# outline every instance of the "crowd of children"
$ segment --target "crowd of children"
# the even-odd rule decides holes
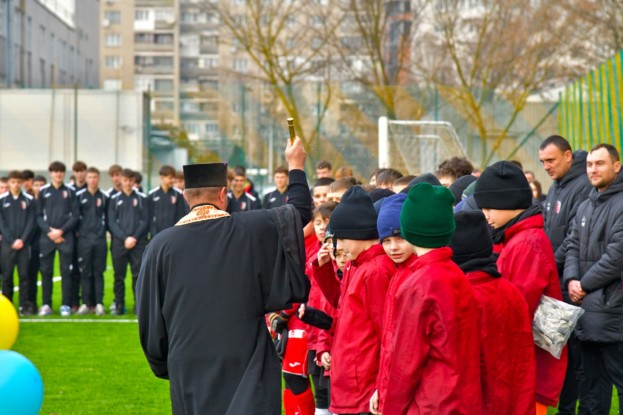
[[[551,244],[543,229],[543,216],[524,172],[514,163],[503,161],[494,164],[475,177],[463,159],[445,163],[436,175],[427,173],[400,181],[400,174],[391,169],[378,172],[375,186],[360,186],[353,178],[319,178],[311,189],[315,207],[311,224],[306,230],[307,274],[312,283],[308,303],[267,316],[279,345],[285,382],[284,403],[286,414],[546,414],[548,406],[556,406],[565,376],[567,361],[566,349],[559,360],[535,345],[532,334],[532,320],[542,294],[562,300],[561,287]],[[315,386],[315,402],[312,395],[310,376]],[[447,188],[438,180],[441,175]]]

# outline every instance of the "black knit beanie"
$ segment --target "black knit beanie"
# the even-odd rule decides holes
[[[342,239],[365,240],[378,239],[377,222],[377,215],[370,197],[361,186],[355,186],[347,190],[342,197],[340,202],[334,210],[331,216],[329,226],[335,238]]]
[[[465,262],[473,259],[482,258],[489,258],[492,254],[493,244],[484,214],[479,211],[462,211],[455,214],[456,229],[449,246],[453,249],[453,261],[460,265]]]
[[[458,178],[450,185],[449,189],[455,197],[455,205],[459,203],[462,199],[462,195],[465,190],[469,185],[477,180],[476,176],[470,175],[466,175]]]
[[[442,186],[438,179],[434,174],[430,173],[425,173],[418,176],[411,180],[406,188],[401,191],[401,193],[408,194],[411,189],[420,183],[428,183],[434,186]]]
[[[395,194],[392,190],[383,188],[377,188],[369,192],[369,195],[373,202],[374,203],[381,199],[391,196]]]
[[[504,210],[526,209],[530,207],[532,203],[532,193],[528,182],[522,170],[514,164],[507,161],[500,161],[488,167],[481,175],[476,184],[474,195],[475,200],[479,208],[484,208]]]

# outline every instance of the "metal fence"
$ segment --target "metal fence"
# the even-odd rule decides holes
[[[208,154],[205,160],[220,159],[235,164],[244,164],[253,171],[266,172],[266,177],[256,177],[258,182],[270,183],[272,170],[283,161],[283,143],[288,134],[285,120],[289,115],[274,100],[275,95],[270,86],[265,84],[258,86],[251,81],[244,87],[244,80],[227,84],[221,83],[218,91],[210,96],[218,102],[219,114],[205,119],[206,127],[218,123],[218,132],[211,131],[210,136],[191,142],[199,151],[192,152],[194,156]],[[315,83],[296,85],[295,94],[298,100],[299,116],[305,122],[308,137],[315,129],[321,138],[311,143],[309,151],[312,161],[329,160],[335,167],[350,166],[358,177],[366,179],[379,164],[378,139],[378,118],[387,114],[380,100],[368,89],[349,83],[333,86],[334,98],[320,121],[318,115],[319,99],[325,92],[319,91]],[[483,94],[488,97],[483,104],[483,113],[491,136],[482,139],[477,128],[466,114],[450,100],[450,88],[423,88],[413,85],[397,87],[396,95],[401,97],[398,113],[401,120],[409,119],[400,116],[400,112],[416,112],[404,107],[420,107],[420,119],[428,121],[446,121],[453,125],[467,156],[479,167],[483,160],[483,154],[488,154],[497,134],[513,116],[513,104],[492,93]],[[558,132],[556,108],[558,102],[536,98],[530,100],[516,118],[491,161],[510,158],[520,160],[526,168],[539,173],[541,169],[538,160],[538,146],[545,137]],[[183,108],[180,117],[182,125],[189,122],[199,123],[203,115],[198,112],[186,115]],[[392,154],[392,160],[399,160],[404,154]],[[272,106],[266,104],[266,97],[271,97]],[[220,108],[230,108],[224,115]],[[546,174],[541,181],[548,182]]]
[[[574,149],[589,149],[599,143],[606,143],[614,145],[620,152],[622,148],[623,120],[621,93],[620,92],[623,85],[623,49],[617,55],[566,87],[560,95],[559,106],[559,129],[564,137],[568,139]]]

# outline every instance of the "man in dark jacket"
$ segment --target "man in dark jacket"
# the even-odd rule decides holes
[[[544,206],[544,229],[551,242],[560,271],[564,265],[564,254],[563,241],[569,230],[569,225],[575,214],[580,203],[586,200],[591,189],[591,185],[586,174],[586,151],[580,151],[573,152],[567,140],[560,136],[554,135],[544,140],[540,147],[539,158],[545,170],[554,181],[548,193]],[[563,295],[565,295],[566,287],[563,287]]]
[[[562,281],[565,257],[565,248],[563,241],[569,230],[570,223],[575,216],[579,205],[586,199],[592,187],[586,173],[586,159],[587,153],[583,151],[577,151],[573,153],[570,145],[566,139],[557,135],[552,135],[542,142],[539,152],[539,158],[545,170],[554,181],[543,205],[544,229],[552,245],[556,260],[559,277]],[[581,354],[578,342],[573,334],[568,342],[569,348],[569,358],[565,380],[558,405],[559,415],[575,415],[578,397],[577,378],[582,375],[581,362]],[[563,283],[562,288],[563,300],[571,304],[566,287]],[[584,404],[580,402],[580,413],[584,413]]]
[[[587,158],[587,173],[593,189],[586,200],[579,206],[567,242],[563,284],[568,288],[570,299],[584,309],[585,313],[580,319],[575,331],[580,343],[584,374],[579,380],[580,397],[587,409],[585,414],[609,414],[612,383],[616,386],[620,396],[623,391],[623,297],[621,278],[623,266],[623,175],[619,174],[621,166],[618,150],[609,144],[599,144],[590,151]]]

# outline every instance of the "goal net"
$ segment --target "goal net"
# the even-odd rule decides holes
[[[379,168],[391,167],[407,174],[418,175],[427,172],[434,173],[441,162],[454,156],[463,157],[467,155],[456,132],[450,123],[443,121],[424,121],[390,120],[386,117],[379,117]]]

